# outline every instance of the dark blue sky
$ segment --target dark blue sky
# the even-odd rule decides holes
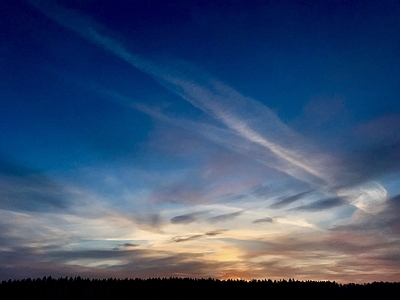
[[[294,277],[301,279],[348,281],[400,280],[398,272],[400,168],[400,1],[97,1],[3,0],[0,5],[0,273],[2,279],[35,276],[81,275],[93,277],[127,277],[178,276],[232,278],[271,278]],[[151,262],[159,259],[163,262],[162,268]]]

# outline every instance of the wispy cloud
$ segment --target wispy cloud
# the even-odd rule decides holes
[[[264,217],[266,218],[262,218],[254,220],[253,223],[257,224],[258,223],[273,223],[274,221],[273,219],[269,217]]]
[[[178,236],[173,238],[172,241],[175,242],[179,243],[180,242],[184,242],[189,241],[203,237],[203,235],[201,234],[196,234],[198,235],[182,236]]]
[[[194,222],[198,220],[200,216],[204,214],[204,212],[194,212],[196,213],[191,213],[183,215],[181,215],[171,218],[170,221],[173,224],[188,224]]]
[[[141,214],[137,214],[134,216],[134,220],[138,227],[142,229],[142,230],[159,233],[163,233],[162,226],[164,222],[162,218],[159,213],[139,213]]]
[[[52,180],[46,176],[34,170],[11,162],[0,160],[0,208],[14,209],[28,211],[47,211],[51,210],[60,212],[68,209],[71,203],[72,194],[61,185]]]
[[[293,203],[294,202],[313,192],[313,190],[309,191],[307,191],[296,194],[285,198],[284,199],[270,205],[271,208],[278,209],[286,206]]]
[[[221,222],[230,220],[235,218],[242,214],[245,211],[236,211],[238,212],[223,214],[215,216],[205,219],[206,222],[211,223]]]
[[[172,237],[172,241],[177,243],[181,242],[185,242],[198,239],[204,237],[211,237],[219,235],[226,230],[213,230],[215,231],[210,231],[203,234],[199,234],[184,236],[177,236],[173,238]]]
[[[309,204],[294,208],[294,210],[315,211],[319,211],[328,209],[344,205],[348,203],[345,197],[332,197],[334,198],[330,198],[317,201],[310,204]]]
[[[110,51],[133,66],[148,74],[167,88],[206,113],[219,121],[235,134],[252,146],[256,146],[260,152],[260,157],[271,156],[276,160],[269,160],[268,165],[300,180],[304,180],[315,185],[332,184],[332,179],[325,171],[325,164],[329,162],[319,154],[320,158],[316,160],[316,154],[307,143],[282,122],[273,111],[253,99],[246,97],[229,87],[213,79],[204,72],[195,72],[186,63],[181,71],[167,66],[167,64],[159,65],[149,60],[134,54],[124,45],[105,33],[104,28],[73,11],[65,9],[58,5],[47,1],[28,0],[31,4],[61,25],[75,32],[86,39]]]
[[[256,146],[263,156],[271,156],[275,157],[274,163],[269,162],[270,166],[301,180],[305,180],[313,183],[317,185],[330,183],[331,179],[323,172],[323,168],[315,164],[315,159],[311,161],[308,157],[309,153],[300,150],[304,144],[304,141],[292,131],[268,108],[253,99],[245,97],[229,87],[213,79],[208,79],[205,84],[200,85],[194,82],[204,82],[204,79],[183,78],[174,78],[170,76],[166,76],[162,78],[166,86],[186,100],[221,122],[228,128],[252,146]],[[253,116],[249,121],[248,117],[249,115]]]
[[[122,249],[120,248],[129,249],[134,247],[138,247],[139,245],[140,244],[127,243],[123,243],[125,244],[121,244],[113,248],[113,250],[115,250],[116,251]]]

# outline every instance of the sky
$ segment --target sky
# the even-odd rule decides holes
[[[255,1],[56,0],[1,0],[0,8],[0,280],[44,277],[81,276],[91,278],[184,277],[230,279],[272,279],[325,280],[344,282],[400,281],[400,1],[377,1]]]

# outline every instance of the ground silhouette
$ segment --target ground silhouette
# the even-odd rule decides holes
[[[382,282],[376,282],[365,284],[343,284],[327,281],[300,281],[292,279],[275,281],[269,280],[254,280],[250,281],[238,280],[197,279],[187,278],[117,279],[84,279],[78,276],[55,279],[51,277],[46,277],[34,279],[13,280],[3,281],[0,285],[0,299],[71,299],[75,300],[84,299],[166,299],[269,299],[277,297],[286,297],[314,299],[346,299],[363,297],[376,298],[388,298],[400,293],[400,283]]]

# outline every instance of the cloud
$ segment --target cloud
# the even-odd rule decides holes
[[[346,197],[333,197],[331,198],[325,199],[311,203],[312,204],[304,205],[299,207],[293,208],[294,210],[313,211],[319,211],[328,209],[333,208],[347,204],[348,204]]]
[[[140,213],[142,214],[137,214],[134,216],[134,220],[140,229],[152,232],[161,233],[163,233],[162,226],[164,225],[164,221],[159,213]]]
[[[370,143],[375,144],[380,144],[389,145],[398,143],[400,140],[398,133],[400,130],[400,114],[392,114],[390,115],[386,115],[379,117],[376,119],[365,122],[363,122],[357,126],[355,132],[357,136],[361,141]]]
[[[202,233],[197,235],[185,236],[178,236],[173,238],[172,241],[175,242],[179,243],[180,242],[184,242],[189,241],[203,237]]]
[[[145,278],[154,277],[155,274],[160,277],[187,277],[204,278],[220,276],[220,269],[224,264],[222,263],[206,259],[202,253],[173,253],[157,251],[149,251],[137,259],[133,259],[127,264],[117,266],[110,268],[110,271],[118,271],[118,274],[125,274],[129,277],[136,277]]]
[[[211,223],[222,222],[230,220],[235,218],[242,214],[245,211],[236,211],[238,212],[223,214],[219,215],[205,219],[206,222]]]
[[[379,210],[372,214],[370,213],[365,213],[361,214],[358,218],[354,219],[351,223],[342,225],[337,225],[330,229],[332,231],[344,232],[349,235],[354,234],[365,233],[372,236],[385,234],[388,238],[392,237],[396,237],[396,238],[400,236],[400,195],[396,195],[386,200],[385,203],[386,205],[380,208]]]
[[[400,194],[395,196],[394,196],[390,198],[387,202],[388,202],[390,210],[392,211],[392,209],[397,212],[400,212]]]
[[[244,96],[227,86],[205,74],[187,63],[179,64],[182,68],[178,70],[167,66],[167,62],[161,65],[134,54],[125,46],[108,35],[104,34],[104,28],[73,11],[67,10],[52,2],[29,0],[31,4],[61,25],[75,32],[90,41],[108,50],[138,69],[151,76],[164,86],[210,116],[219,121],[235,135],[252,147],[256,147],[260,153],[259,157],[271,157],[276,158],[264,162],[271,167],[303,181],[317,185],[331,184],[331,177],[326,174],[326,158],[314,151],[310,144],[305,142],[280,120],[275,113],[265,106],[253,99]],[[235,148],[240,148],[243,143],[237,143]],[[242,149],[242,153],[247,151]]]
[[[209,231],[204,234],[204,235],[209,236],[215,236],[220,234],[225,231],[228,231],[226,230],[212,230],[214,231]]]
[[[184,236],[179,236],[172,238],[172,241],[177,243],[181,242],[185,242],[197,239],[204,237],[211,236],[215,236],[221,234],[221,233],[226,230],[213,230],[215,231],[210,231],[203,234],[199,234]]]
[[[196,212],[194,213],[193,213],[182,215],[177,216],[170,219],[170,222],[173,224],[189,224],[198,220],[199,218],[204,212]]]
[[[96,260],[119,259],[123,259],[128,258],[132,255],[140,255],[144,250],[123,250],[119,251],[109,250],[102,250],[92,249],[90,250],[74,250],[68,251],[64,250],[58,251],[52,251],[47,253],[47,256],[52,260],[59,263],[64,262],[64,263],[75,260],[83,260],[87,259],[92,260]]]
[[[308,180],[316,184],[320,184],[330,181],[322,171],[321,166],[317,166],[313,162],[318,160],[311,161],[308,157],[308,153],[302,153],[300,145],[302,145],[301,138],[297,136],[285,125],[284,125],[274,113],[262,104],[252,99],[244,97],[234,90],[215,80],[208,80],[207,83],[202,85],[194,83],[196,79],[183,78],[167,76],[164,80],[167,86],[183,98],[221,122],[246,142],[257,147],[260,151],[264,152],[264,156],[273,156],[276,160],[270,166],[301,180]],[[251,120],[246,120],[249,115],[253,116]],[[199,82],[204,82],[204,80],[196,80]],[[295,148],[294,142],[298,142]]]
[[[196,162],[189,166],[185,165],[173,172],[169,173],[168,177],[153,184],[151,193],[147,201],[154,203],[180,203],[195,204],[235,200],[242,199],[244,194],[255,186],[263,182],[266,172],[263,166],[244,156],[238,155],[223,148],[210,145],[210,147],[204,149],[201,154],[195,153],[187,158]],[[194,217],[200,216],[183,216],[182,219],[188,221]],[[180,218],[171,221],[178,222]]]
[[[62,211],[67,209],[70,205],[69,201],[71,200],[72,194],[59,184],[34,170],[8,161],[0,160],[0,208],[16,209],[28,211],[47,211],[51,210],[56,211]]]
[[[264,217],[266,218],[262,218],[254,220],[252,223],[273,223],[274,221],[273,219],[269,217]]]
[[[314,191],[315,190],[311,190],[303,192],[287,197],[280,201],[272,204],[271,203],[270,208],[279,209],[288,205],[300,199]]]
[[[310,229],[302,233],[278,234],[273,240],[262,238],[253,239],[249,238],[229,241],[241,249],[239,259],[246,261],[248,266],[254,262],[253,270],[258,262],[265,262],[270,268],[261,267],[261,270],[268,270],[274,274],[280,274],[286,267],[291,268],[292,276],[306,278],[311,275],[303,271],[312,269],[313,276],[322,276],[331,280],[347,281],[365,280],[365,272],[373,271],[380,276],[385,276],[389,273],[393,275],[400,264],[400,261],[393,261],[397,256],[393,254],[398,253],[399,241],[381,231],[379,235],[368,231],[352,231],[341,228],[334,232],[330,231],[321,232]],[[353,260],[356,255],[357,260]],[[354,277],[355,273],[359,274]]]
[[[351,204],[364,212],[372,214],[378,213],[385,208],[387,193],[386,189],[379,183],[375,181],[370,181],[362,184],[356,185],[338,190],[338,195],[343,197],[347,197]]]
[[[207,261],[202,253],[174,253],[167,251],[149,249],[145,250],[141,249],[133,249],[117,251],[113,250],[98,250],[94,249],[86,250],[68,250],[50,251],[37,247],[17,247],[6,251],[0,250],[0,280],[6,280],[10,278],[18,278],[23,279],[29,277],[34,278],[52,275],[54,277],[76,276],[78,274],[83,277],[96,278],[108,278],[112,277],[121,278],[147,278],[156,276],[165,277],[177,276],[196,277],[218,276],[218,267],[223,265],[214,261]]]
[[[361,149],[356,152],[343,157],[343,161],[346,165],[347,171],[342,174],[344,178],[341,182],[339,188],[351,185],[356,185],[388,174],[392,174],[400,170],[400,142],[386,143],[369,145]]]
[[[131,247],[135,247],[139,246],[139,244],[129,243],[125,243],[120,246],[130,248]]]

